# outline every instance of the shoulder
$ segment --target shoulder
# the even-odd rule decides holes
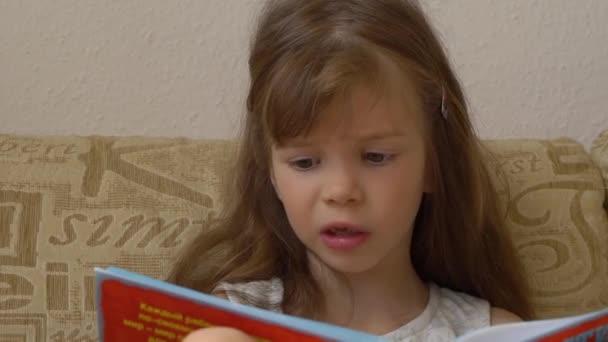
[[[485,327],[490,325],[491,307],[487,300],[473,296],[466,293],[457,291],[447,288],[442,288],[436,287],[438,296],[437,319],[443,321],[442,325],[449,325],[454,332],[456,336],[462,335],[474,330]]]
[[[511,312],[501,308],[497,307],[492,307],[490,311],[491,321],[491,325],[494,325],[507,323],[518,322],[523,321],[520,317]]]
[[[458,320],[466,319],[472,322],[476,322],[481,325],[493,325],[523,321],[520,317],[513,313],[502,308],[491,306],[488,301],[468,294],[452,290],[445,288],[441,288],[441,301],[444,313]]]
[[[217,296],[236,303],[262,308],[268,310],[280,312],[283,298],[283,284],[281,280],[275,277],[268,280],[259,280],[235,283],[221,282],[214,289],[212,293]]]
[[[487,316],[489,324],[490,310],[490,303],[484,299],[471,295],[467,293],[454,290],[448,288],[438,287],[440,307],[446,311],[456,313],[464,317],[475,316]]]

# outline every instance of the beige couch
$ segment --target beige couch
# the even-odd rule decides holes
[[[165,275],[178,250],[217,214],[220,195],[217,185],[228,167],[235,146],[231,142],[215,140],[161,139],[142,137],[37,137],[0,135],[0,341],[96,341],[93,267],[115,265],[159,278]],[[606,212],[606,185],[608,178],[608,130],[595,141],[590,154],[572,139],[544,140],[503,140],[485,142],[499,157],[491,166],[504,182],[497,188],[505,202],[510,193],[510,207],[507,218],[534,291],[533,301],[538,319],[579,313],[608,306],[608,224]]]

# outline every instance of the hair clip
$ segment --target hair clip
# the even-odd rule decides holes
[[[446,103],[446,96],[445,89],[446,88],[442,87],[442,92],[441,105],[440,110],[443,117],[443,118],[447,120],[448,116],[448,111]]]

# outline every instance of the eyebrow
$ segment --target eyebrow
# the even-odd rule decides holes
[[[359,138],[358,140],[362,141],[381,140],[381,139],[396,138],[408,136],[404,133],[399,131],[391,131],[387,132],[384,132],[374,133],[360,137]]]
[[[389,131],[385,132],[376,132],[361,136],[355,138],[360,142],[366,142],[378,140],[397,138],[404,137],[407,135],[403,132],[397,131]],[[280,145],[282,147],[305,147],[313,144],[315,139],[312,140],[299,138],[295,138],[291,140]]]

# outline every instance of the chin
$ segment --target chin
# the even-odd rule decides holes
[[[321,259],[323,263],[333,270],[340,273],[345,274],[359,274],[364,273],[371,270],[377,266],[378,260],[373,259],[369,257],[353,256],[345,255],[343,256],[322,256]]]

